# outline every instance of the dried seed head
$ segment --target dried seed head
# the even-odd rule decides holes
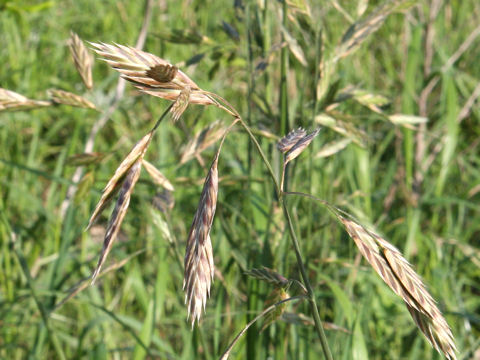
[[[142,159],[150,143],[153,133],[150,132],[142,138],[133,148],[117,169],[112,177],[104,188],[102,196],[93,213],[89,221],[87,229],[90,228],[108,204],[118,190],[119,189],[119,185],[129,170],[138,159]]]
[[[368,230],[356,222],[337,215],[363,255],[389,287],[404,300],[415,322],[430,343],[438,352],[442,353],[449,359],[456,359],[454,339],[449,326],[420,278],[408,262],[397,249],[380,236]]]
[[[47,92],[50,97],[52,101],[58,104],[62,104],[77,107],[93,109],[97,110],[96,109],[95,105],[86,99],[81,96],[66,91],[54,89],[47,90]]]
[[[200,320],[202,309],[205,310],[207,298],[210,294],[210,289],[214,274],[214,268],[212,248],[211,242],[209,234],[212,225],[216,207],[218,188],[218,172],[217,168],[218,160],[218,153],[217,153],[205,181],[199,204],[192,223],[188,237],[184,262],[185,268],[183,289],[185,290],[185,299],[188,309],[188,316],[192,318],[192,328],[195,322]]]
[[[80,75],[85,85],[90,90],[93,86],[92,74],[91,70],[92,66],[92,58],[90,54],[82,41],[75,32],[71,32],[71,36],[68,42],[70,49],[76,68]]]
[[[178,67],[168,64],[161,64],[151,67],[148,71],[147,69],[146,75],[157,81],[162,83],[166,83],[172,81],[175,77],[178,71]]]
[[[94,284],[95,280],[98,275],[115,240],[119,231],[122,222],[128,209],[130,198],[141,171],[141,159],[138,159],[129,169],[122,184],[118,199],[113,212],[110,218],[105,235],[103,246],[96,268],[92,276],[92,285]]]
[[[178,97],[175,101],[171,109],[172,117],[173,121],[176,122],[187,108],[190,100],[190,96],[192,92],[190,87],[186,86],[180,93]]]
[[[306,135],[306,131],[302,128],[298,128],[291,131],[285,136],[281,139],[279,141],[277,145],[278,150],[282,152],[282,153],[286,153],[288,151],[302,138]]]
[[[318,129],[313,132],[309,134],[304,136],[300,139],[298,141],[286,154],[285,163],[287,163],[299,156],[313,140],[318,134],[320,130],[321,129]]]
[[[15,111],[26,110],[35,108],[40,107],[50,106],[52,104],[47,101],[41,101],[29,99],[26,97],[15,92],[0,88],[0,111]]]

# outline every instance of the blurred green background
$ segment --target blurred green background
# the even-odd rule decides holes
[[[46,89],[55,88],[79,94],[93,102],[100,111],[58,105],[28,111],[0,112],[0,357],[7,359],[218,359],[240,329],[266,307],[274,287],[246,275],[245,271],[266,266],[292,279],[300,279],[295,257],[266,169],[245,133],[239,128],[228,136],[219,162],[219,201],[211,235],[217,272],[204,318],[192,332],[184,304],[183,281],[183,249],[215,145],[185,163],[180,163],[186,144],[214,121],[225,127],[234,120],[217,108],[191,105],[177,123],[163,122],[146,156],[174,185],[174,207],[163,211],[158,207],[162,191],[143,170],[119,236],[105,265],[112,270],[62,304],[62,300],[88,281],[100,252],[110,209],[89,232],[84,230],[104,186],[128,151],[151,127],[169,103],[140,93],[127,83],[122,99],[114,101],[119,74],[100,61],[94,61],[92,90],[85,90],[66,45],[72,30],[86,41],[135,45],[147,12],[150,18],[144,50],[175,63],[202,88],[219,94],[233,104],[251,126],[278,174],[282,161],[275,142],[290,129],[302,126],[310,130],[323,126],[319,136],[289,169],[288,190],[308,193],[326,200],[355,215],[362,223],[372,225],[403,253],[425,281],[453,330],[461,359],[480,359],[480,224],[479,115],[480,2],[474,1],[289,1],[164,1],[0,1],[0,86],[33,99],[47,99]],[[441,359],[419,332],[402,302],[366,263],[340,224],[323,207],[307,199],[292,197],[289,202],[322,319],[327,323],[327,337],[335,359]],[[282,316],[260,333],[263,320],[253,325],[232,351],[233,359],[320,359],[321,349],[305,302],[290,302]],[[85,152],[86,141],[113,102],[116,108],[94,138],[94,151],[106,156],[78,171],[71,157]],[[75,196],[66,194],[76,181],[81,181]]]

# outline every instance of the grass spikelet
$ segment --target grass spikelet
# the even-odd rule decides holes
[[[186,75],[180,70],[173,65],[162,59],[152,54],[141,51],[134,48],[116,44],[112,45],[101,43],[91,43],[97,53],[113,68],[121,73],[123,78],[131,82],[141,91],[150,95],[166,99],[171,101],[175,101],[183,90],[187,87],[191,88],[190,103],[205,105],[214,105],[218,106],[218,102],[215,101]]]
[[[225,132],[225,127],[223,126],[221,121],[215,121],[207,126],[194,136],[192,140],[188,142],[184,149],[180,160],[180,164],[184,164],[199,154],[219,140],[221,139]]]
[[[289,285],[290,281],[286,278],[273,270],[263,266],[260,270],[255,268],[244,273],[248,275],[257,279],[265,281],[272,284],[277,287],[285,287]]]
[[[279,141],[277,145],[278,150],[282,152],[282,153],[286,153],[288,151],[302,138],[306,135],[306,131],[302,128],[298,128],[289,132],[288,134],[281,139]]]
[[[141,161],[139,158],[129,169],[126,175],[120,190],[118,199],[113,212],[110,218],[105,235],[103,246],[96,268],[92,276],[91,284],[93,285],[97,276],[98,275],[105,260],[112,247],[113,243],[116,238],[122,222],[128,209],[130,198],[141,171]]]
[[[336,59],[340,59],[349,55],[359,48],[362,43],[372,34],[376,32],[382,25],[390,14],[394,12],[406,3],[406,7],[410,6],[408,1],[404,0],[390,0],[378,6],[368,15],[364,18],[354,23],[343,36],[341,43],[336,50]]]
[[[313,140],[318,134],[320,130],[321,129],[318,129],[313,132],[300,138],[286,154],[285,163],[287,163],[299,156]]]
[[[207,298],[210,294],[210,288],[213,281],[214,273],[214,267],[211,240],[209,235],[215,213],[216,207],[218,188],[218,152],[213,161],[205,181],[198,207],[191,226],[187,241],[184,263],[185,267],[183,287],[185,291],[185,302],[188,308],[188,317],[192,317],[192,328],[196,319],[198,323],[201,316],[202,309],[205,310]]]
[[[171,183],[154,165],[147,161],[143,159],[142,164],[145,169],[155,183],[169,191],[174,191],[174,187]]]
[[[436,305],[435,301],[427,290],[421,279],[414,271],[408,262],[394,246],[378,235],[368,230],[354,221],[338,216],[341,221],[363,255],[389,287],[404,300],[415,322],[430,343],[438,352],[442,353],[449,359],[456,359],[454,339],[450,329],[445,319]]]
[[[171,109],[172,118],[174,122],[176,122],[187,108],[190,100],[191,90],[190,86],[186,86],[180,93],[178,97],[175,101]]]
[[[48,94],[54,103],[67,105],[77,107],[92,109],[97,110],[95,105],[91,102],[79,95],[65,91],[56,89],[48,89]]]
[[[29,99],[22,95],[15,92],[0,88],[0,111],[15,111],[26,110],[35,108],[40,107],[50,106],[52,104],[47,101],[41,101]]]
[[[102,196],[95,209],[89,221],[87,228],[90,228],[115,194],[116,191],[118,191],[119,185],[129,170],[138,159],[143,157],[150,143],[153,133],[150,132],[142,138],[133,148],[119,166],[112,177],[104,188]]]
[[[76,68],[80,75],[86,87],[89,89],[93,88],[92,71],[92,58],[84,43],[76,33],[72,32],[68,43]]]

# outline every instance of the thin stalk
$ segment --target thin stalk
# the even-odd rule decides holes
[[[313,289],[308,278],[305,267],[300,250],[300,247],[293,226],[290,214],[285,203],[285,198],[281,197],[279,200],[282,206],[284,214],[287,220],[290,235],[294,246],[297,262],[301,272],[302,278],[307,290],[307,297],[314,320],[317,333],[319,337],[324,355],[327,360],[331,360],[333,359],[327,340],[319,313],[314,294]]]
[[[305,267],[300,250],[300,247],[293,226],[292,220],[283,196],[283,191],[277,180],[270,164],[263,152],[260,145],[252,133],[248,125],[239,117],[239,122],[247,132],[257,149],[264,163],[267,168],[274,183],[278,197],[288,224],[290,236],[294,246],[297,262],[301,272],[303,281],[307,290],[307,297],[314,320],[316,330],[319,337],[324,355],[327,360],[332,360],[333,358],[330,351],[318,310],[313,290],[308,278]]]

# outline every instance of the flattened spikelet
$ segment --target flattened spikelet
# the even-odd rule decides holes
[[[434,300],[419,277],[408,262],[395,247],[378,235],[368,230],[359,224],[338,215],[339,218],[363,255],[389,287],[399,296],[403,299],[416,324],[431,344],[438,352],[442,353],[449,359],[456,359],[454,339],[450,329]]]
[[[175,101],[171,109],[172,118],[174,122],[176,122],[187,108],[190,100],[191,90],[190,86],[186,86],[180,93],[178,97]]]
[[[138,159],[143,157],[150,143],[153,134],[151,131],[141,139],[133,148],[117,169],[112,177],[104,188],[102,196],[93,213],[89,221],[87,228],[90,228],[108,204],[115,194],[118,189],[119,185],[129,170]]]
[[[288,151],[302,138],[306,135],[306,131],[302,128],[298,128],[291,131],[285,136],[281,139],[279,141],[277,145],[278,150],[282,152],[282,153],[286,153]]]
[[[80,75],[86,87],[90,90],[93,86],[92,73],[92,59],[91,55],[80,38],[76,33],[72,32],[68,43],[76,68]]]
[[[300,138],[286,154],[285,163],[287,163],[299,156],[313,140],[318,134],[320,130],[321,129],[318,129],[313,132]]]
[[[33,100],[15,92],[0,88],[0,111],[13,111],[26,110],[35,108],[40,107],[50,106],[51,104],[50,102],[44,101]]]
[[[96,109],[95,105],[83,97],[76,94],[61,90],[55,89],[48,90],[48,94],[54,103],[61,104],[77,107],[86,108],[97,110]]]
[[[218,188],[218,172],[217,168],[218,160],[218,153],[217,153],[205,181],[199,204],[192,223],[187,241],[184,263],[185,267],[184,280],[183,287],[185,291],[185,302],[188,308],[188,317],[192,317],[192,328],[196,320],[200,320],[202,309],[205,310],[207,298],[210,294],[210,288],[213,281],[214,273],[214,266],[212,248],[210,237],[210,230],[212,225],[216,207]]]
[[[122,222],[128,209],[130,198],[141,171],[141,160],[139,159],[130,167],[120,190],[118,199],[113,212],[110,218],[106,232],[102,249],[96,268],[92,276],[92,284],[94,284],[95,280],[98,275],[117,236]]]

